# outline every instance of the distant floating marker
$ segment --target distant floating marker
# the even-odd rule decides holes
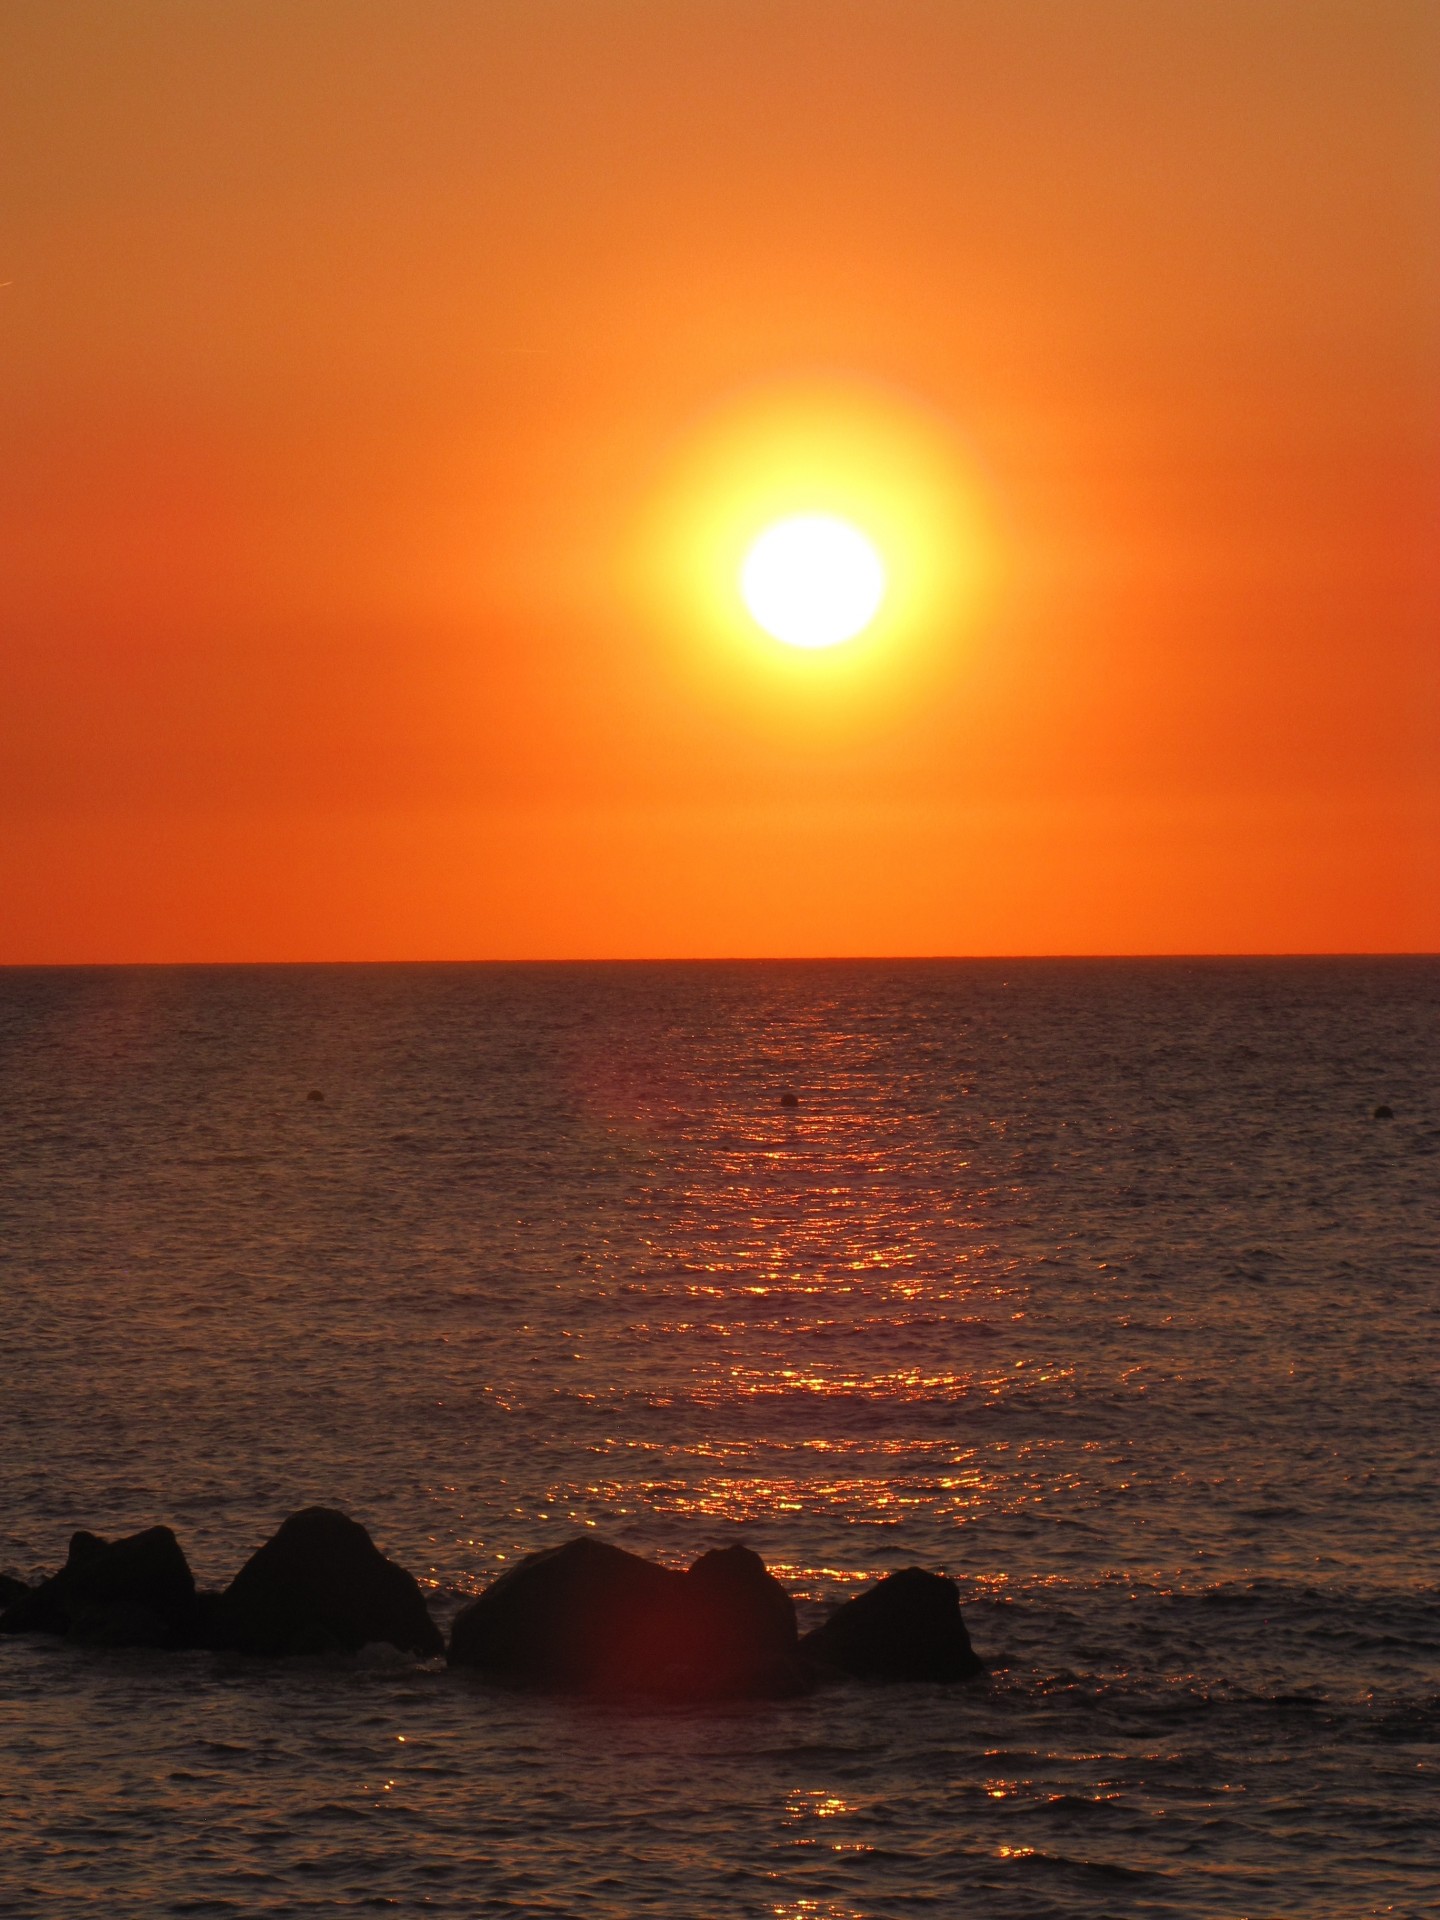
[[[794,1092],[786,1092],[781,1095],[779,1103],[782,1108],[796,1108],[799,1104],[799,1097]]]
[[[1388,1120],[1394,1118],[1393,1110],[1389,1105],[1381,1104],[1374,1109],[1373,1118],[1379,1120]]]
[[[326,1097],[321,1090],[315,1089],[310,1089],[306,1096],[307,1101],[314,1103],[323,1103]]]

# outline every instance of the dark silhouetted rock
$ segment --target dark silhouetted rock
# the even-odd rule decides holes
[[[792,1092],[785,1092],[780,1097],[779,1105],[783,1108],[798,1108],[800,1103],[797,1095]]]
[[[807,1634],[800,1643],[804,1654],[820,1666],[859,1678],[886,1680],[956,1681],[981,1675],[987,1670],[974,1652],[961,1615],[957,1586],[950,1578],[913,1567],[888,1576],[836,1610],[820,1627]]]
[[[783,1695],[801,1691],[807,1680],[799,1655],[795,1610],[791,1598],[767,1570],[759,1556],[742,1546],[707,1551],[682,1576],[690,1619],[687,1632],[677,1632],[677,1656],[672,1670],[681,1693],[728,1697]]]
[[[705,1554],[687,1573],[668,1569],[587,1535],[529,1556],[499,1578],[455,1619],[448,1658],[452,1665],[477,1668],[512,1684],[594,1694],[692,1700],[783,1696],[804,1690],[808,1678],[800,1660],[793,1604],[756,1555],[740,1546]]]
[[[445,1647],[414,1577],[378,1552],[365,1528],[339,1511],[315,1506],[288,1517],[273,1537],[249,1559],[228,1588],[210,1605],[209,1638],[216,1647],[267,1656],[357,1651],[366,1644],[385,1643],[424,1657],[439,1655]]]
[[[0,1615],[32,1591],[27,1583],[7,1574],[0,1574]]]
[[[312,1089],[307,1092],[306,1098],[309,1103],[324,1103],[325,1097],[323,1091],[316,1089]]]
[[[111,1543],[83,1530],[72,1537],[66,1564],[56,1575],[20,1595],[0,1617],[0,1633],[54,1633],[101,1646],[183,1647],[197,1644],[200,1622],[193,1576],[172,1530],[158,1526]]]
[[[1389,1105],[1381,1104],[1374,1109],[1373,1118],[1377,1120],[1388,1120],[1394,1118],[1393,1110]]]

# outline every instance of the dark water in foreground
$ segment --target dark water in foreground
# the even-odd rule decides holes
[[[632,1712],[514,1697],[397,1656],[275,1666],[0,1640],[0,1911],[15,1916],[413,1912],[855,1920],[907,1915],[1417,1916],[1440,1911],[1436,1255],[1440,1239],[1439,965],[1430,962],[1032,963],[0,972],[0,1565],[31,1575],[55,1565],[70,1529],[173,1524],[203,1581],[221,1584],[286,1512],[315,1499],[343,1505],[425,1580],[442,1618],[516,1555],[586,1528],[676,1562],[736,1538],[757,1547],[810,1613],[881,1571],[916,1561],[954,1573],[992,1688],[856,1690],[747,1709]]]

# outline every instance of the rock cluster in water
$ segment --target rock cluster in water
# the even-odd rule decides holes
[[[174,1533],[162,1525],[113,1542],[78,1531],[61,1570],[34,1588],[23,1588],[0,1613],[0,1634],[48,1633],[91,1644],[176,1649],[203,1648],[269,1655],[353,1652],[370,1643],[387,1643],[421,1656],[439,1655],[445,1647],[413,1576],[380,1554],[362,1525],[335,1511],[315,1506],[294,1515],[245,1564],[223,1593],[200,1593]]]
[[[387,1644],[418,1657],[439,1657],[507,1685],[570,1693],[691,1701],[787,1697],[832,1679],[959,1681],[985,1672],[969,1641],[953,1580],[914,1567],[888,1576],[836,1609],[822,1625],[801,1637],[791,1599],[754,1553],[740,1546],[707,1552],[683,1573],[586,1535],[521,1560],[457,1615],[447,1646],[412,1575],[380,1553],[361,1524],[334,1510],[316,1506],[290,1516],[221,1593],[200,1592],[173,1531],[159,1526],[114,1542],[77,1532],[61,1571],[34,1587],[0,1575],[0,1634],[49,1634],[99,1646],[213,1650],[265,1656],[358,1652],[366,1644]]]

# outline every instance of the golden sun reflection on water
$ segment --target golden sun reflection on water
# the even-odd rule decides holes
[[[754,1545],[801,1601],[822,1601],[889,1566],[902,1538],[915,1559],[979,1574],[978,1539],[957,1548],[960,1528],[1051,1502],[1064,1484],[1060,1461],[1016,1442],[1003,1426],[1038,1396],[1067,1397],[1074,1370],[1016,1351],[1012,1332],[1029,1304],[1028,1262],[1011,1229],[1018,1194],[1011,1149],[969,1102],[968,1074],[931,1084],[928,1062],[895,1054],[860,1001],[843,1022],[787,992],[716,1051],[711,1027],[697,1027],[680,1048],[636,1058],[609,1053],[587,1065],[582,1096],[599,1138],[611,1142],[629,1181],[609,1217],[574,1255],[576,1285],[556,1287],[568,1300],[556,1366],[509,1393],[516,1412],[586,1427],[590,1472],[551,1482],[548,1509],[645,1547],[661,1522],[676,1562],[728,1536]],[[794,1088],[799,1104],[780,1109],[779,1090]]]
[[[785,1821],[787,1825],[798,1825],[813,1820],[831,1819],[839,1815],[857,1812],[860,1804],[836,1794],[820,1789],[807,1788],[794,1791],[787,1799]]]

